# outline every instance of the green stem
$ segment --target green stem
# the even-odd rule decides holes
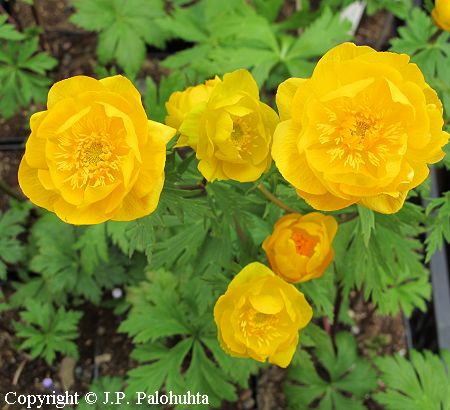
[[[280,200],[274,195],[261,183],[257,185],[258,190],[269,200],[280,208],[287,212],[292,213],[296,213],[296,211],[291,208]]]
[[[432,35],[428,41],[429,44],[434,44],[442,33],[443,33],[443,30],[441,28],[437,28],[439,29]]]

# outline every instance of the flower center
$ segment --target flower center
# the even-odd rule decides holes
[[[240,151],[247,151],[251,148],[252,138],[252,130],[247,121],[241,117],[233,117],[233,130],[231,134],[231,141],[236,148]]]
[[[261,342],[267,342],[267,340],[275,338],[278,333],[276,329],[279,320],[278,315],[266,314],[257,311],[253,308],[249,307],[240,314],[240,327],[244,336],[247,340],[251,337],[256,337]]]
[[[362,165],[378,167],[382,161],[386,161],[387,157],[393,146],[397,146],[401,131],[401,127],[400,123],[389,124],[383,112],[375,112],[368,106],[360,106],[355,108],[351,108],[347,107],[336,110],[327,109],[328,122],[317,125],[320,135],[319,140],[322,145],[327,148],[326,152],[330,155],[332,161],[342,161],[343,165],[357,171]]]
[[[311,236],[304,232],[294,231],[291,236],[291,239],[295,242],[296,251],[298,254],[310,257],[314,253],[314,249],[317,243],[317,239]]]
[[[57,141],[58,146],[58,150],[55,156],[58,170],[67,173],[67,177],[65,181],[69,181],[73,189],[91,187],[104,186],[114,182],[119,175],[120,171],[120,161],[126,151],[123,138],[124,132],[118,119],[107,119],[103,121],[96,120],[96,122],[88,119],[77,124],[69,131],[59,137]]]

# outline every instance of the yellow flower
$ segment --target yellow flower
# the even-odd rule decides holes
[[[19,169],[19,183],[23,191],[33,203],[57,214],[63,221],[74,224],[95,224],[110,220],[128,221],[144,216],[155,210],[163,186],[166,144],[175,133],[174,129],[162,124],[148,120],[139,93],[129,80],[121,76],[108,77],[99,81],[86,76],[76,76],[54,84],[48,94],[47,110],[33,115],[30,120],[31,134],[26,145],[26,150]]]
[[[292,282],[302,282],[321,277],[324,272],[333,259],[334,253],[332,246],[332,242],[338,227],[335,218],[314,212],[303,216],[299,214],[291,214],[283,216],[276,222],[273,233],[265,239],[262,246],[266,254],[273,271],[286,280]]]
[[[172,93],[165,105],[168,114],[165,121],[167,125],[176,129],[179,129],[187,114],[197,105],[208,101],[210,95],[215,86],[221,81],[217,76],[215,79],[206,81],[205,83],[196,86],[190,87],[183,91],[179,91]],[[177,143],[177,146],[190,146],[194,149],[196,149],[196,141],[191,141],[188,136],[181,135]]]
[[[190,89],[170,99],[167,107],[169,112],[168,124],[176,125],[182,120],[179,130],[182,135],[176,146],[183,146],[188,145],[194,149],[199,160],[198,168],[205,178],[210,181],[217,179],[225,180],[229,179],[245,182],[257,180],[269,167],[271,162],[270,151],[273,132],[278,122],[278,117],[274,110],[259,100],[259,93],[257,85],[249,72],[245,70],[240,70],[224,75],[223,81],[217,78],[205,84],[204,88],[196,88]],[[174,108],[180,106],[182,97],[189,101],[184,107],[186,111]]]
[[[336,210],[357,203],[383,213],[395,213],[402,207],[407,193],[425,180],[429,172],[427,164],[436,162],[443,158],[444,154],[441,148],[447,143],[449,135],[443,131],[442,105],[434,90],[429,87],[417,65],[410,63],[407,55],[376,51],[369,47],[345,43],[329,51],[319,62],[310,79],[291,78],[278,87],[277,102],[282,122],[277,126],[274,136],[272,155],[281,174],[297,189],[297,193],[317,210]]]
[[[218,336],[221,346],[228,354],[238,357],[249,357],[262,362],[266,360],[281,367],[287,367],[295,352],[299,339],[298,331],[308,324],[312,317],[312,310],[302,293],[273,273],[270,269],[258,262],[253,262],[241,270],[230,283],[226,292],[217,301],[214,310],[214,317],[218,330]]]
[[[435,7],[432,12],[432,16],[437,26],[446,31],[450,32],[450,0],[435,0]]]

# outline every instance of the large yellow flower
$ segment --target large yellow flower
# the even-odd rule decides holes
[[[30,120],[31,132],[19,170],[19,183],[23,191],[33,203],[57,214],[63,221],[74,224],[94,224],[109,220],[128,221],[147,215],[156,209],[163,185],[166,150],[166,143],[176,133],[173,128],[148,120],[139,93],[129,80],[121,76],[108,77],[99,81],[86,76],[76,76],[53,85],[49,92],[47,110],[33,115]]]
[[[407,193],[425,180],[429,172],[427,164],[436,162],[443,158],[444,154],[441,148],[447,143],[449,135],[443,131],[442,105],[436,94],[425,81],[420,69],[414,64],[410,63],[407,55],[376,51],[369,47],[345,43],[329,51],[319,62],[310,79],[291,78],[279,86],[277,94],[277,103],[282,121],[275,130],[272,154],[278,168],[284,177],[296,188],[299,195],[315,208],[321,210],[336,210],[357,203],[383,213],[395,213],[402,207]]]
[[[223,81],[217,78],[201,86],[187,89],[184,93],[172,96],[167,105],[169,115],[166,120],[168,124],[177,125],[182,118],[179,128],[181,135],[177,145],[182,146],[187,145],[193,148],[199,161],[198,168],[205,178],[210,181],[217,179],[225,180],[229,179],[245,182],[257,180],[269,167],[271,162],[270,149],[274,130],[278,122],[278,117],[274,110],[259,100],[259,93],[257,85],[250,73],[244,69],[224,75]],[[178,109],[184,98],[187,102],[182,110]]]
[[[450,0],[435,0],[435,7],[432,12],[433,19],[437,25],[442,29],[446,31],[450,32]]]
[[[312,310],[302,293],[297,290],[293,285],[287,283],[277,276],[268,268],[260,263],[255,262],[248,265],[231,281],[225,294],[218,299],[214,309],[214,317],[218,330],[218,336],[221,346],[228,354],[238,357],[249,357],[262,362],[268,359],[270,363],[286,368],[295,353],[299,338],[298,332],[308,324],[312,317]]]
[[[289,214],[282,217],[275,224],[273,233],[265,239],[262,246],[266,254],[273,271],[286,280],[292,282],[304,282],[321,276],[333,259],[334,253],[331,243],[336,233],[338,225],[334,218],[317,212],[313,212],[303,216],[299,214]]]

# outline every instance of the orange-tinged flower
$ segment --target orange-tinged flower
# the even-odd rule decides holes
[[[258,262],[254,262],[243,268],[230,283],[226,292],[217,301],[214,310],[214,317],[218,330],[219,341],[224,351],[233,356],[240,357],[250,357],[260,362],[268,361],[281,367],[287,367],[295,352],[299,339],[299,330],[305,327],[312,318],[312,310],[302,293],[273,273],[269,268]]]
[[[83,76],[76,76],[54,84],[48,94],[47,110],[33,115],[30,120],[31,132],[19,170],[19,183],[23,191],[33,203],[55,213],[65,222],[75,224],[95,224],[110,220],[128,221],[144,216],[155,210],[163,186],[166,144],[175,133],[175,129],[147,119],[139,93],[129,80],[119,75],[99,80]]]
[[[435,7],[432,12],[432,16],[437,26],[446,31],[450,32],[450,0],[435,0]]]
[[[383,213],[395,213],[402,207],[407,193],[425,180],[429,172],[427,164],[434,163],[443,158],[444,154],[441,148],[448,142],[449,134],[443,131],[443,107],[434,90],[429,87],[417,65],[410,63],[407,55],[376,51],[369,47],[345,43],[329,51],[319,62],[310,79],[291,78],[279,86],[277,94],[277,103],[282,121],[275,130],[272,155],[281,174],[297,189],[297,193],[317,210],[336,210],[357,203]]]
[[[284,279],[291,282],[302,282],[321,277],[326,269],[333,259],[334,253],[332,246],[332,242],[338,227],[337,223],[334,218],[317,212],[304,215],[296,214],[289,214],[282,217],[275,224],[273,233],[265,239],[262,246],[266,254],[273,271]]]
[[[271,162],[270,149],[274,130],[278,122],[278,117],[274,110],[259,100],[259,91],[256,83],[250,73],[246,70],[239,70],[223,76],[223,81],[218,78],[207,83],[200,88],[196,87],[187,90],[181,94],[177,94],[170,99],[167,106],[169,114],[166,120],[168,124],[176,125],[182,120],[178,126],[181,136],[176,146],[183,146],[187,145],[194,149],[199,160],[198,168],[205,178],[210,181],[218,179],[223,180],[229,179],[243,182],[256,181],[269,167]],[[176,108],[184,104],[183,98],[187,101],[182,110]]]

